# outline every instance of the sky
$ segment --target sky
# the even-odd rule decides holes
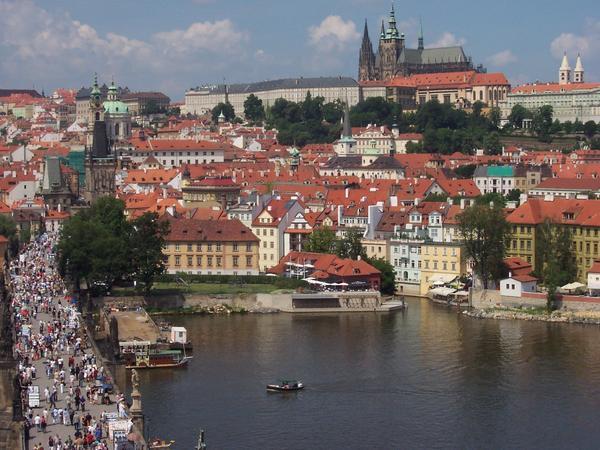
[[[205,84],[247,82],[298,76],[357,76],[358,55],[365,18],[375,47],[382,18],[387,17],[392,2],[385,0],[57,0],[0,0],[0,88],[42,88],[48,93],[58,87],[77,88],[90,85],[96,71],[101,82],[114,81],[133,90],[160,90],[179,102],[188,88]],[[600,81],[600,10],[596,0],[574,0],[567,2],[496,0],[405,0],[394,2],[399,31],[404,32],[409,45],[416,46],[420,17],[423,23],[426,47],[461,44],[476,64],[482,63],[490,72],[503,71],[513,85],[537,81],[556,81],[563,52],[568,51],[571,67],[575,66],[576,53],[581,53],[587,81]]]

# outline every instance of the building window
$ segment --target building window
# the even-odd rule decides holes
[[[219,251],[217,252],[221,251],[221,244],[219,241],[216,245],[216,251]]]
[[[232,258],[233,264],[232,262],[233,266],[234,267],[239,267],[239,257],[237,256],[233,256],[233,260]]]
[[[239,244],[235,243],[233,245],[233,252],[238,252],[238,245]]]
[[[246,256],[246,265],[247,267],[251,267],[252,265],[252,256]]]
[[[201,244],[197,244],[196,249],[199,253],[200,252],[202,251],[202,246]]]
[[[216,263],[217,267],[222,267],[222,258],[221,256],[217,256],[216,259]]]
[[[270,236],[274,236],[274,231],[272,228],[270,231]]]
[[[175,257],[175,266],[180,266],[180,257],[181,256],[177,255]]]
[[[193,257],[191,256],[187,256],[187,265],[188,267],[192,267],[193,265]]]
[[[193,250],[193,244],[187,244],[187,250],[188,252],[192,252]]]
[[[202,256],[200,255],[196,257],[197,266],[202,266]]]
[[[207,251],[210,251],[208,252],[212,251],[212,244],[208,243],[210,244],[207,244]]]
[[[212,267],[213,265],[213,258],[212,256],[208,256],[207,259],[207,265],[208,267]]]
[[[246,250],[247,252],[251,252],[252,250],[252,245],[251,243],[247,243],[246,246]]]

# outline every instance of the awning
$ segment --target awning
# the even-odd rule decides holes
[[[456,275],[444,274],[434,274],[431,278],[430,276],[429,282],[433,284],[437,282],[448,283],[449,283],[453,281],[458,277]]]
[[[575,290],[580,288],[584,288],[586,286],[583,284],[578,282],[574,282],[565,285],[561,287],[561,289],[566,290]]]
[[[445,296],[447,296],[456,292],[456,290],[451,288],[443,287],[438,287],[440,288],[435,288],[430,290],[429,293],[436,295]]]

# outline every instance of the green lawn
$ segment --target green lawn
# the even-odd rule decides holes
[[[161,282],[154,285],[151,293],[157,295],[173,293],[214,295],[223,294],[243,294],[266,293],[270,293],[280,289],[276,286],[271,284],[228,284],[206,283],[192,283],[185,285],[178,283],[173,283]],[[116,296],[127,296],[136,294],[134,288],[123,288],[115,287],[111,293]]]

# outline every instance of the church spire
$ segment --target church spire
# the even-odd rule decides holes
[[[363,34],[362,45],[363,49],[368,47],[372,48],[372,44],[369,36],[367,19],[365,19],[364,29]]]
[[[385,28],[384,21],[382,18],[381,27],[380,38],[383,39],[384,39],[386,34],[385,32]]]
[[[388,21],[388,25],[387,35],[386,37],[394,39],[398,39],[399,35],[396,23],[395,13],[394,6],[393,2],[392,2],[390,14]]]
[[[418,41],[418,50],[423,50],[424,48],[424,43],[423,28],[422,19],[420,16],[420,31]]]

